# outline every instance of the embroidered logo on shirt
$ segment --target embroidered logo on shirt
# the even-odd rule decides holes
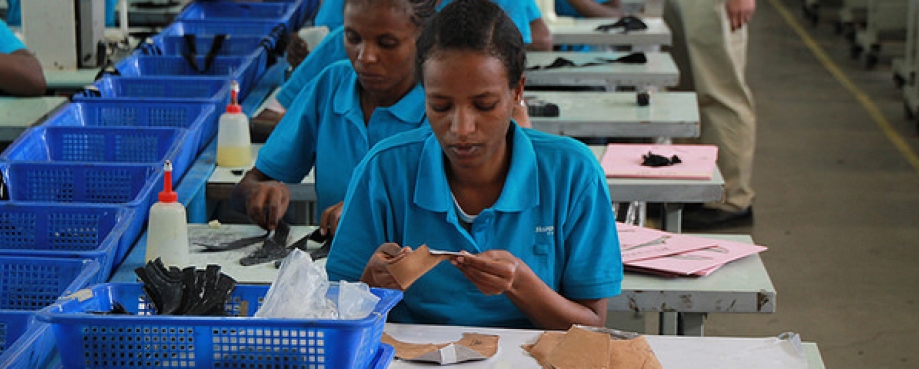
[[[552,225],[548,226],[537,226],[535,232],[538,234],[544,234],[548,236],[552,236],[554,233],[554,228],[556,228]]]

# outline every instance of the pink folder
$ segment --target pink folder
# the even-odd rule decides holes
[[[605,153],[601,159],[601,165],[608,177],[635,178],[697,179],[711,179],[715,168],[717,156],[717,147],[712,145],[666,145],[644,144],[609,144]],[[649,152],[669,158],[676,154],[682,162],[671,166],[653,167],[641,165],[644,156]]]
[[[703,276],[710,274],[718,268],[729,262],[766,250],[766,247],[751,244],[719,240],[711,240],[716,246],[661,257],[628,262],[624,262],[625,266],[632,269],[656,272],[663,274],[688,276],[693,275]]]
[[[707,248],[716,245],[718,241],[702,238],[688,236],[620,223],[616,223],[619,236],[622,260],[625,264],[641,260],[650,259]]]

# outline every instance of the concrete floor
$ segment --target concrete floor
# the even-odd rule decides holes
[[[801,0],[761,0],[751,26],[748,77],[758,103],[758,139],[754,184],[756,191],[754,226],[723,231],[752,234],[757,243],[771,247],[762,256],[778,293],[776,314],[710,314],[705,330],[708,336],[770,336],[786,331],[799,332],[804,340],[818,343],[827,368],[919,368],[919,216],[919,172],[896,147],[856,97],[822,64],[782,17],[778,9],[787,9],[834,64],[876,107],[892,128],[891,133],[903,139],[912,152],[919,152],[916,122],[905,119],[901,94],[893,82],[889,56],[882,53],[899,47],[883,46],[880,64],[873,70],[866,70],[863,62],[849,58],[849,42],[833,31],[834,12],[824,11],[816,28],[801,20]]]

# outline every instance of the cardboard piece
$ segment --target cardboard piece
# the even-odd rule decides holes
[[[717,156],[717,147],[712,145],[668,145],[646,144],[609,144],[606,151],[601,159],[601,165],[608,177],[637,178],[704,179],[711,179],[715,168]],[[642,165],[644,155],[650,152],[670,158],[674,155],[678,156],[682,162],[671,166],[651,167]]]
[[[400,286],[405,290],[409,288],[411,284],[442,261],[449,259],[451,255],[432,255],[426,245],[422,245],[395,263],[387,265],[387,269]]]
[[[536,343],[531,345],[523,345],[524,349],[539,362],[544,369],[566,369],[570,368],[585,369],[598,369],[602,368],[617,369],[661,369],[663,368],[644,336],[599,328],[574,326],[566,332],[546,332],[540,336]]]
[[[455,342],[440,344],[425,343],[421,344],[406,343],[396,340],[384,331],[381,341],[394,347],[396,352],[395,356],[403,360],[430,362],[437,363],[442,365],[458,363],[467,361],[482,360],[492,357],[497,353],[499,336],[470,333],[464,333],[463,338]]]

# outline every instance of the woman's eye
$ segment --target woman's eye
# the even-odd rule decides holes
[[[429,104],[429,105],[431,109],[432,110],[436,112],[444,112],[450,109],[450,105],[448,104]]]
[[[394,48],[398,45],[398,41],[394,39],[390,38],[381,38],[379,42],[379,46],[386,48]]]
[[[346,41],[350,44],[356,44],[360,42],[360,38],[356,33],[352,32],[347,32],[346,31],[345,36]]]
[[[476,104],[476,108],[482,111],[490,111],[496,108],[497,104],[497,102],[492,102],[490,103],[478,103]]]

